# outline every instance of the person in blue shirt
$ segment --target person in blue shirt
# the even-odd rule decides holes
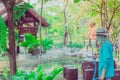
[[[105,29],[101,28],[96,30],[96,35],[98,42],[100,45],[99,61],[98,69],[99,79],[100,80],[112,80],[112,77],[114,77],[114,67],[113,52],[113,48],[111,43],[108,38],[108,34],[109,35],[106,31]]]

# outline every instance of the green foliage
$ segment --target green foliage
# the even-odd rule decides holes
[[[119,37],[120,33],[119,28],[118,26],[113,26],[113,31],[110,33],[112,33],[110,37],[112,42],[115,43],[116,42],[116,38]]]
[[[68,47],[73,48],[83,48],[83,44],[81,43],[70,43],[66,46]]]
[[[33,8],[33,6],[28,3],[24,2],[25,3],[22,3],[18,5],[14,6],[14,20],[16,24],[17,24],[16,20],[17,22],[20,18],[21,20],[21,16],[22,18],[24,14],[27,10],[28,9]]]
[[[63,47],[63,43],[57,43],[59,44],[55,44],[53,45],[59,47],[57,48],[62,48]]]
[[[57,75],[57,74],[63,70],[63,68],[55,68],[52,72],[47,75],[43,77],[43,80],[53,80]]]
[[[77,3],[81,1],[87,1],[85,0],[74,0],[74,3]]]
[[[8,32],[6,25],[2,17],[0,15],[0,38],[1,36],[0,43],[0,52],[5,52],[7,47],[5,46],[7,46],[7,42]],[[28,3],[24,3],[26,2],[22,3],[18,5],[14,6],[14,20],[17,25],[17,22],[16,21],[18,20],[23,16],[27,9],[34,8]],[[15,35],[16,41],[16,45],[19,39],[18,36],[18,32],[16,28],[15,31]]]
[[[16,27],[14,30],[15,36],[16,46],[19,46],[18,41],[19,43],[19,40],[18,31]]]
[[[67,8],[69,8],[66,11],[66,15],[67,23],[66,21],[67,30],[69,31],[68,40],[68,41],[72,41],[78,43],[83,41],[82,36],[86,36],[86,35],[88,31],[87,28],[88,30],[88,24],[86,27],[86,23],[89,22],[91,17],[89,17],[91,12],[92,11],[87,10],[88,6],[87,7],[88,3],[87,5],[88,2],[83,0],[78,0],[82,2],[77,2],[79,3],[75,4],[70,1]],[[48,23],[49,21],[50,26],[48,30],[48,34],[47,35],[51,36],[49,37],[52,38],[55,45],[56,46],[61,47],[64,45],[60,43],[63,43],[63,39],[65,28],[64,22],[64,18],[63,11],[60,6],[59,3],[55,3],[58,5],[51,5],[50,7],[50,4],[48,8],[47,5],[43,12],[43,14],[45,18],[47,21]],[[47,36],[45,35],[47,34],[44,35],[43,33],[43,36]],[[51,0],[51,4],[53,4],[52,2]],[[60,0],[56,0],[58,1]],[[85,6],[86,4],[86,8]],[[47,12],[49,13],[46,13]]]
[[[18,69],[15,75],[13,77],[12,75],[12,80],[52,80],[64,69],[60,67],[58,68],[53,69],[53,71],[47,74],[44,73],[42,66],[38,66],[37,70],[28,72],[23,71],[25,70],[21,70],[19,71]],[[7,78],[6,77],[6,79],[7,79]]]
[[[8,72],[8,69],[6,68],[4,68],[3,75],[4,78],[6,78],[10,76]]]
[[[36,37],[31,34],[24,34],[25,41],[23,41],[19,44],[22,46],[27,48],[29,52],[30,51],[36,51],[40,45],[40,41],[39,40],[35,38]]]
[[[44,51],[51,49],[53,45],[53,40],[48,38],[43,38],[42,40],[42,44],[43,50],[46,50]]]
[[[23,70],[20,70],[19,72],[18,70],[14,76],[12,76],[12,80],[36,80],[36,72],[32,71],[27,73]]]
[[[44,0],[44,2],[51,1],[49,0]]]
[[[30,51],[36,51],[40,45],[40,40],[36,38],[34,38],[36,37],[31,34],[24,34],[25,41],[23,41],[19,44],[22,46],[27,48],[29,52]],[[43,38],[42,41],[42,46],[43,50],[46,50],[44,51],[51,49],[53,44],[53,40],[47,38]]]
[[[0,39],[1,37],[0,42],[0,52],[5,52],[7,48],[7,44],[6,46],[7,41],[8,31],[5,23],[2,17],[0,15]]]
[[[74,3],[77,3],[81,0],[74,0]]]

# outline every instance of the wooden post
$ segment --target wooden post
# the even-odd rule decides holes
[[[66,72],[67,66],[65,66],[63,67],[64,71],[63,69],[63,76],[65,80],[66,78]]]
[[[66,69],[66,80],[78,80],[78,69],[73,67],[70,67]]]
[[[93,40],[89,39],[89,46],[91,47],[92,46],[91,41]]]
[[[119,80],[120,78],[120,69],[114,69],[115,74],[112,80]]]
[[[67,65],[63,66],[64,71],[63,69],[63,76],[65,80],[66,78],[66,69],[70,67],[73,67],[73,65]]]
[[[85,71],[83,73],[83,80],[92,80],[94,71],[94,69],[85,69]]]
[[[88,44],[87,47],[87,51],[88,53],[89,46]]]

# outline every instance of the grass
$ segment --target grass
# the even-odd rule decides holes
[[[78,68],[78,71],[80,74],[81,70],[81,62],[83,59],[84,58],[74,57],[68,56],[64,56],[64,57],[54,60],[46,60],[48,61],[44,60],[46,61],[40,61],[42,62],[38,65],[42,65],[43,67],[44,72],[47,73],[52,72],[50,71],[57,67],[62,66],[62,67],[66,65],[72,65]],[[29,62],[25,61],[20,61],[22,62],[18,61],[20,62],[17,61],[18,68],[23,67],[24,71],[25,69],[26,71],[29,70],[33,70],[29,67],[36,65],[35,61],[34,63],[35,60],[33,60],[33,63],[30,58],[30,62],[28,59]],[[54,80],[64,80],[63,76],[63,72],[62,71],[59,75],[58,74]],[[0,58],[0,60],[1,62],[6,61],[8,61],[8,58],[7,57],[4,57]],[[24,69],[24,67],[23,66],[28,66]],[[38,67],[36,66],[34,69],[35,69]],[[7,65],[9,65],[8,63]],[[1,67],[3,67],[2,65]]]
[[[58,60],[50,61],[44,62],[39,65],[42,65],[44,69],[44,70],[46,73],[49,72],[54,68],[59,66],[72,65],[77,68],[78,68],[78,72],[81,73],[81,63],[80,63],[83,59],[82,58],[74,57],[64,57]],[[64,80],[63,76],[63,72],[62,71],[59,75],[58,74],[54,80]]]

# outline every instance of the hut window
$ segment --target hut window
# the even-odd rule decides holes
[[[28,22],[26,23],[25,24],[24,22],[23,27],[34,27],[34,22]]]

